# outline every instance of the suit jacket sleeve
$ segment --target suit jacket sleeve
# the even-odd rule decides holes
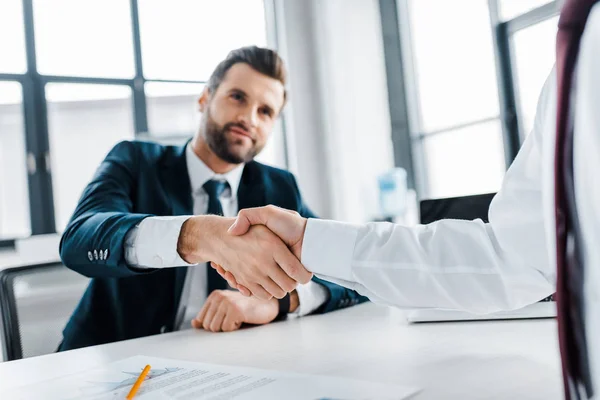
[[[138,270],[128,267],[124,255],[124,243],[127,233],[141,221],[151,215],[133,213],[132,195],[136,186],[138,170],[137,153],[133,143],[129,142],[121,142],[112,149],[101,164],[92,180],[84,190],[76,209],[63,234],[60,244],[60,255],[63,262],[67,267],[88,277],[124,277],[150,272],[147,270]]]
[[[355,291],[325,280],[319,278],[315,276],[312,280],[321,285],[328,291],[328,300],[320,307],[314,313],[325,313],[348,307],[368,301],[367,297],[361,295]],[[299,209],[296,211],[305,218],[318,218],[303,201],[295,178],[291,174],[291,178],[298,194],[299,198],[298,204],[300,204]]]

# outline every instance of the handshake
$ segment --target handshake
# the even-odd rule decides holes
[[[209,215],[195,216],[190,218],[183,224],[178,242],[177,251],[186,262],[196,264],[208,261],[228,283],[246,296],[255,296],[260,299],[267,300],[273,297],[282,298],[295,289],[298,283],[308,283],[313,275],[300,263],[304,234],[308,220],[294,211],[290,211],[274,206],[263,207],[241,210],[236,218],[227,218]]]

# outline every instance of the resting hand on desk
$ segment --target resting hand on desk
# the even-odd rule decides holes
[[[251,290],[254,295],[263,300],[271,299],[273,297],[282,298],[289,292],[295,289],[297,283],[308,283],[313,275],[305,270],[295,255],[291,253],[286,244],[270,230],[263,226],[246,227],[244,232],[248,232],[242,237],[228,234],[227,231],[235,219],[208,215],[190,217],[182,226],[177,249],[179,254],[186,262],[194,264],[211,261],[228,266],[228,270],[234,275],[239,283]]]
[[[272,322],[277,316],[279,312],[279,305],[277,299],[261,300],[255,297],[245,297],[239,292],[227,290],[216,290],[211,293],[203,307],[196,318],[190,322],[193,328],[216,332],[230,332],[239,329],[243,323],[258,325],[266,324]],[[293,291],[291,295],[290,302],[290,312],[294,312],[299,305],[297,292]]]
[[[299,261],[301,257],[302,246],[307,220],[301,216],[296,212],[273,206],[268,206],[259,208],[245,209],[240,211],[237,218],[234,223],[229,229],[229,233],[234,236],[243,235],[244,237],[257,227],[252,225],[263,225],[280,238],[289,248]],[[229,264],[211,263],[212,267],[216,269],[222,277],[228,281],[229,285],[237,289],[246,296],[257,295],[251,287],[247,287],[233,269],[229,268]]]

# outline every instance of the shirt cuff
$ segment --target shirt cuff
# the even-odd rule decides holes
[[[143,268],[164,268],[196,265],[188,263],[181,258],[177,251],[177,245],[182,225],[191,216],[170,216],[166,217],[149,217],[145,219],[136,227],[129,232],[125,240],[125,258],[128,265],[132,267]]]
[[[327,302],[329,294],[326,288],[314,281],[311,281],[306,284],[297,286],[296,291],[298,295],[299,305],[294,312],[288,314],[299,316],[304,316],[312,313]]]
[[[307,270],[319,275],[331,277],[353,282],[352,265],[355,244],[360,226],[353,224],[334,221],[315,219],[309,219],[305,231],[302,248],[301,261]]]

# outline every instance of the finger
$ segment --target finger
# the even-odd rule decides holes
[[[239,315],[236,314],[238,313],[231,312],[226,315],[222,325],[220,329],[224,332],[229,332],[237,330],[241,327],[242,323],[243,322],[239,319]]]
[[[220,265],[216,263],[212,262],[210,262],[211,267],[214,269],[224,278],[227,271]]]
[[[261,281],[261,286],[272,296],[278,299],[282,299],[288,292],[276,283],[271,279],[272,278],[267,277]],[[295,288],[295,283],[292,279],[294,286]],[[279,270],[279,267],[276,269]],[[287,278],[292,280],[289,277]],[[285,275],[285,273],[282,274]]]
[[[258,224],[267,225],[269,211],[269,207],[257,207],[259,208],[246,209],[240,210],[236,219],[234,223],[230,227],[228,231],[230,234],[238,236],[246,233],[250,227],[250,226]]]
[[[238,284],[237,280],[235,278],[231,272],[226,271],[224,274],[225,275],[221,275],[228,283],[232,288],[235,288]]]
[[[304,284],[308,283],[312,278],[312,273],[308,271],[292,253],[284,246],[280,246],[273,254],[274,259],[281,268],[288,276],[296,281],[296,282]],[[280,285],[285,284],[285,282],[281,280],[280,275],[274,272],[269,276],[274,279],[276,283]]]
[[[298,282],[293,279],[289,276],[287,274],[279,264],[277,264],[277,268],[272,268],[274,269],[268,271],[269,276],[272,281],[287,294],[292,291],[298,286]],[[275,297],[280,298],[280,297],[275,296],[275,292],[271,292]],[[263,285],[266,289],[270,291],[267,286]]]
[[[248,288],[253,296],[255,296],[259,299],[264,300],[270,300],[273,296],[264,289],[261,285],[257,284],[250,284],[249,283]]]
[[[218,264],[211,262],[211,267],[215,269],[221,277],[227,281],[230,287],[235,288],[238,284],[235,278],[231,273],[227,271],[222,267]]]
[[[210,327],[213,319],[216,313],[219,308],[220,303],[215,304],[215,302],[211,302],[210,306],[209,306],[205,316],[203,319],[202,324],[203,329],[208,330],[210,330]]]
[[[197,319],[193,319],[192,318],[191,323],[192,328],[197,329],[202,329],[202,324]]]
[[[213,332],[219,332],[221,331],[221,327],[226,316],[228,310],[228,306],[226,302],[221,302],[221,303],[215,314],[211,323],[210,324],[210,330]]]
[[[223,275],[227,272],[224,268],[219,265],[217,265],[216,269],[219,274]]]
[[[248,288],[242,285],[238,284],[239,285],[235,286],[240,293],[246,297],[251,297],[252,295],[252,294]]]
[[[211,301],[212,303],[211,299],[207,299],[201,310],[197,316],[192,322],[192,326],[197,329],[202,329],[202,325],[206,315],[206,313],[210,307]],[[194,321],[198,322],[194,326]]]

